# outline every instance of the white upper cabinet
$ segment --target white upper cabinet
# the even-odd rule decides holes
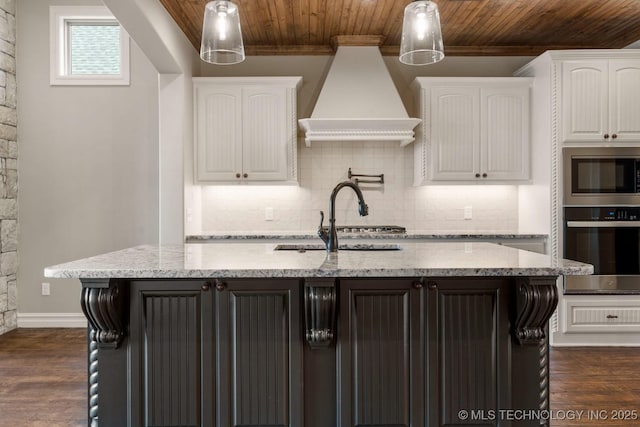
[[[562,97],[562,134],[564,142],[609,142],[640,141],[640,135],[640,65],[640,61],[632,59],[591,59],[587,60],[568,60],[562,62],[562,81],[561,85]]]
[[[482,128],[480,173],[483,178],[496,181],[519,180],[528,180],[530,176],[530,85],[531,81],[521,82],[511,85],[488,85],[481,89],[481,123],[485,126]]]
[[[249,183],[254,182],[297,183],[296,163],[297,143],[296,91],[301,82],[301,77],[269,77],[249,78],[240,77],[236,78],[194,78],[195,156],[196,181],[200,183]]]
[[[499,182],[528,180],[530,176],[529,133],[529,96],[531,79],[525,78],[417,78],[414,84],[417,95],[417,106],[423,123],[418,132],[415,148],[415,185],[440,182]]]
[[[609,129],[612,139],[615,134],[619,141],[640,141],[640,61],[636,60],[610,60],[609,65]]]
[[[432,166],[432,179],[453,180],[461,180],[470,179],[473,174],[479,171],[480,155],[480,89],[473,87],[432,87],[430,101],[430,123],[433,161]]]
[[[230,87],[222,85],[195,84],[196,96],[195,124],[196,140],[196,172],[198,181],[225,181],[236,180],[236,174],[242,172],[242,89],[238,87]]]

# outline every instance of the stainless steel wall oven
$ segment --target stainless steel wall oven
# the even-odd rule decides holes
[[[565,207],[565,258],[586,262],[594,265],[594,276],[565,276],[565,293],[640,293],[640,207]]]
[[[565,293],[581,294],[596,293],[618,294],[623,293],[640,293],[640,147],[589,147],[585,148],[564,148],[564,257],[592,264],[595,270],[593,276],[574,276],[565,278]]]

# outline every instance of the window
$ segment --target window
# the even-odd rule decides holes
[[[51,40],[50,75],[50,85],[129,85],[129,37],[106,7],[100,6],[50,6],[50,36]]]

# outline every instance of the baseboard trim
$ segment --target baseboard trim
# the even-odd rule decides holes
[[[552,335],[550,345],[553,347],[640,347],[640,333],[563,333],[557,332]]]
[[[17,315],[17,324],[18,328],[87,328],[87,321],[85,317],[82,313],[19,313]]]

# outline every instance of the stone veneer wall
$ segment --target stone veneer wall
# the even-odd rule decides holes
[[[16,79],[16,63],[15,56],[16,34],[16,24],[15,20],[16,0],[0,0],[0,335],[17,327],[17,286],[16,277],[18,261],[17,250],[17,145]]]

